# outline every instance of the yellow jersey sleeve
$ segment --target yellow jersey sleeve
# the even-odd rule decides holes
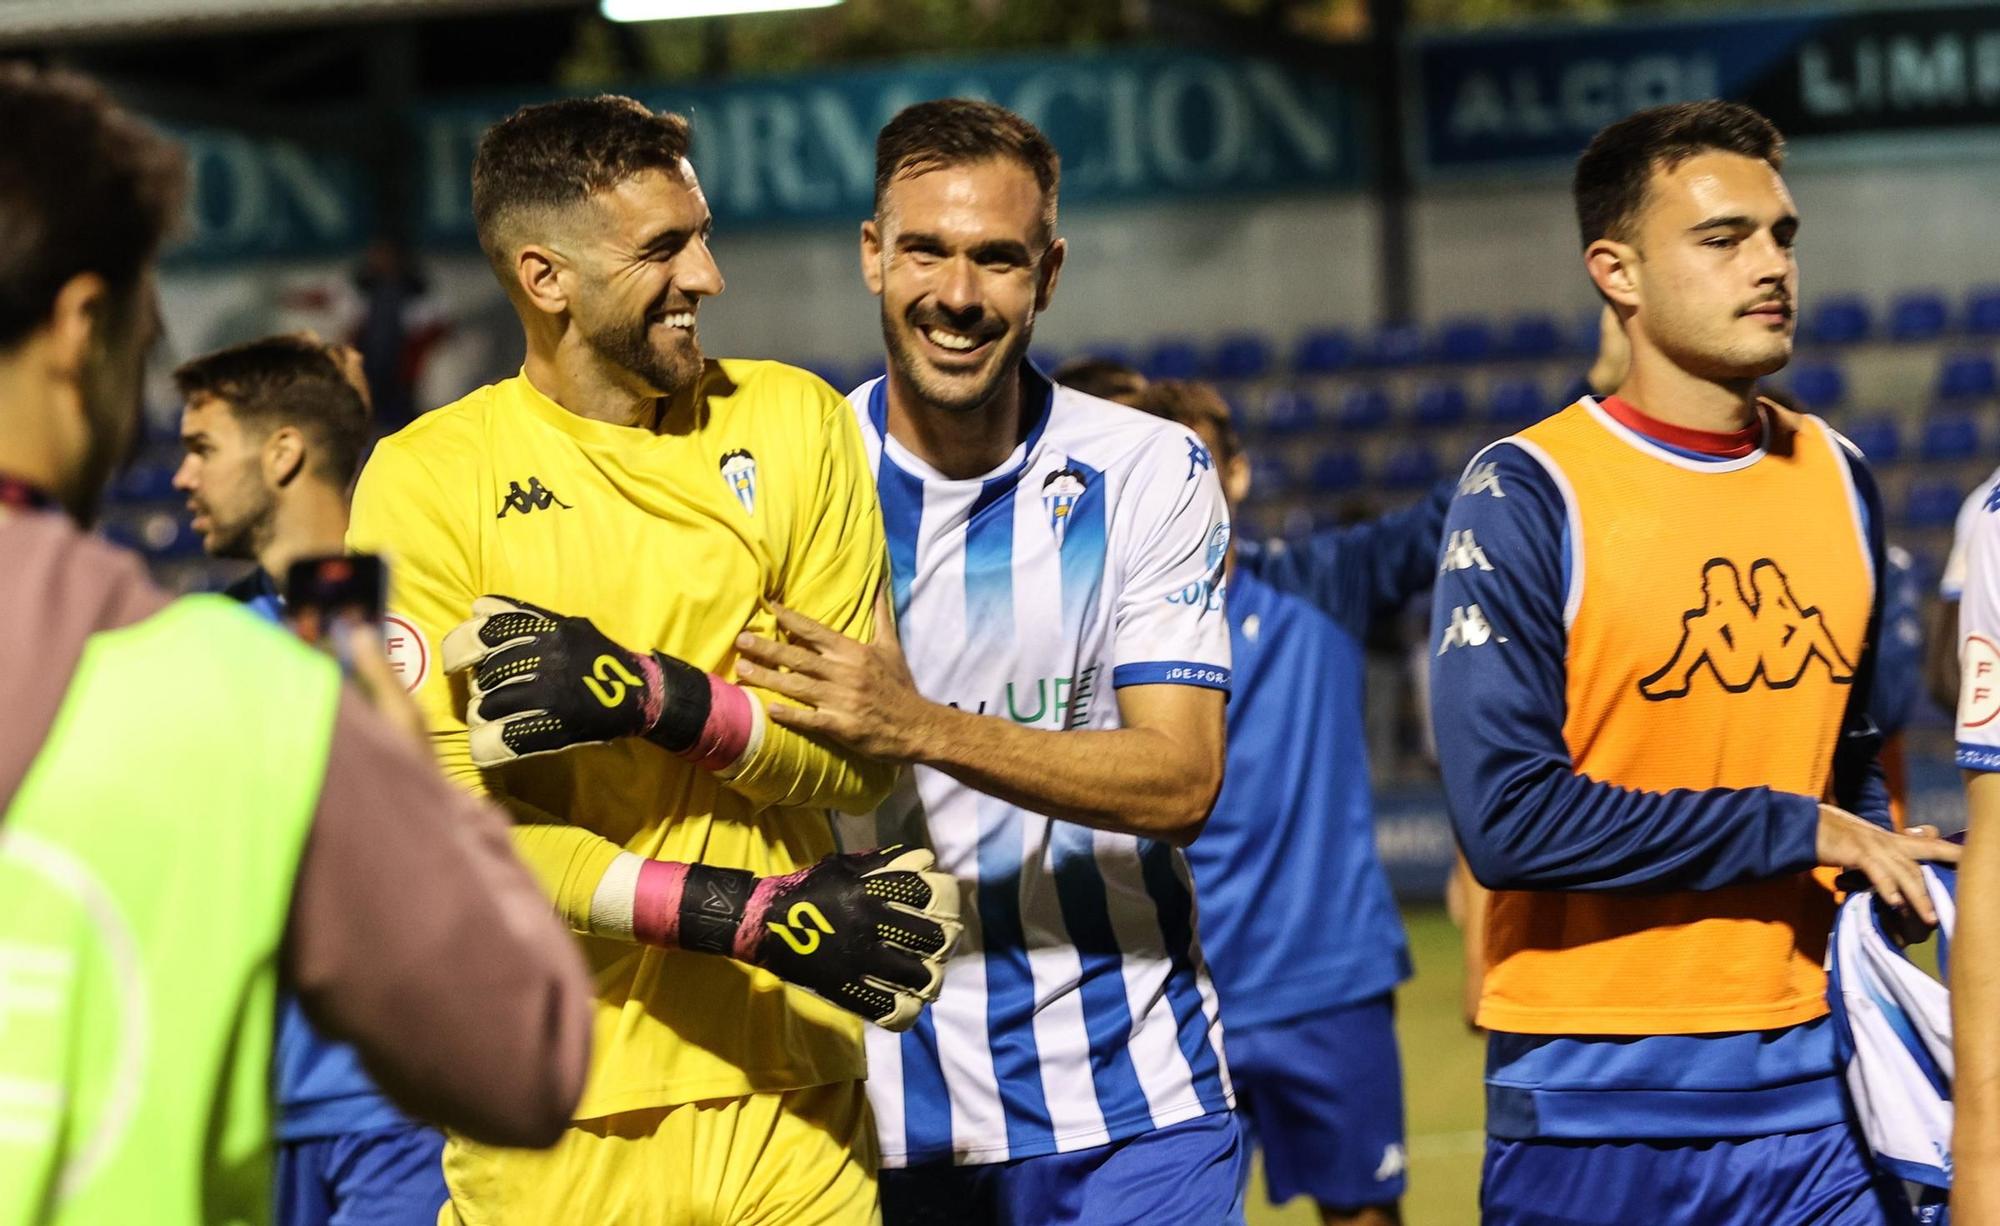
[[[815,474],[811,489],[801,492],[791,526],[779,602],[843,635],[865,642],[874,639],[874,603],[886,572],[886,544],[874,481],[868,470],[860,431],[847,402],[820,380],[800,381],[822,404],[816,461],[801,469]],[[896,769],[771,722],[760,747],[727,781],[730,788],[761,806],[815,806],[862,814],[880,805],[895,782]],[[768,691],[745,687],[766,705],[790,701]]]
[[[622,849],[604,837],[568,823],[516,798],[495,794],[483,772],[472,762],[464,719],[466,695],[462,682],[446,676],[437,652],[446,634],[468,616],[475,595],[473,546],[464,533],[475,520],[452,504],[451,474],[435,471],[396,436],[379,443],[357,483],[347,538],[349,551],[378,553],[387,560],[390,576],[388,639],[392,657],[424,716],[437,760],[448,778],[474,793],[491,796],[515,817],[515,847],[572,929],[588,933],[591,902],[600,878]],[[468,477],[457,485],[466,491],[475,488]]]

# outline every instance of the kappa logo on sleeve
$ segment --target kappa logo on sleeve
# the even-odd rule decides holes
[[[1957,717],[1960,730],[1973,730],[1988,726],[2000,713],[2000,647],[1981,635],[1974,634],[1965,636],[1960,653],[1960,697]]]
[[[1453,531],[1443,552],[1439,573],[1475,569],[1488,572],[1495,570],[1478,542],[1472,529]]]
[[[1481,646],[1490,642],[1504,644],[1510,640],[1495,633],[1490,622],[1478,604],[1453,607],[1450,623],[1441,638],[1436,654],[1441,657],[1454,648],[1468,648]]]
[[[1497,461],[1490,461],[1470,467],[1462,477],[1457,488],[1458,495],[1468,497],[1481,494],[1489,494],[1497,499],[1506,497],[1499,478]]]

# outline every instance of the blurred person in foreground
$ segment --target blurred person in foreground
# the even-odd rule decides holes
[[[181,420],[182,459],[173,484],[187,496],[194,527],[211,557],[250,560],[256,567],[224,593],[274,622],[283,616],[283,579],[293,561],[343,553],[350,491],[369,434],[369,406],[358,352],[303,336],[280,334],[194,358],[173,372],[184,405]],[[278,1226],[356,1222],[429,1223],[447,1198],[441,1167],[442,1133],[407,1118],[372,1085],[352,1048],[317,1036],[294,997],[283,999],[273,1076],[278,1109]]]
[[[1220,592],[1229,525],[1210,455],[1188,431],[1052,384],[1025,359],[1036,321],[1053,299],[1066,249],[1057,231],[1060,161],[1046,137],[1024,118],[988,102],[946,98],[904,108],[877,134],[874,215],[861,226],[861,273],[879,302],[889,373],[851,393],[884,503],[898,635],[861,645],[788,612],[780,623],[794,641],[746,640],[744,674],[813,708],[776,708],[773,717],[911,770],[872,821],[842,826],[851,845],[928,837],[976,911],[979,942],[949,963],[944,994],[904,1036],[870,1033],[870,1095],[882,1133],[884,1219],[892,1224],[1225,1222],[1236,1214],[1244,1159],[1182,848],[1199,834],[1220,783],[1229,656]]]
[[[1376,847],[1364,709],[1365,647],[1374,626],[1431,586],[1438,572],[1440,536],[1453,485],[1444,482],[1414,507],[1296,541],[1237,542],[1227,561],[1233,679],[1225,782],[1202,836],[1187,852],[1201,899],[1200,932],[1216,983],[1239,1110],[1265,1154],[1266,1181],[1274,1204],[1307,1193],[1329,1225],[1388,1226],[1399,1221],[1406,1169],[1401,1066],[1394,1027],[1394,988],[1412,974],[1407,941]],[[1135,397],[1135,407],[1192,429],[1212,455],[1233,513],[1250,491],[1251,467],[1221,395],[1202,383],[1153,382]]]
[[[778,722],[767,691],[725,680],[743,631],[775,632],[778,602],[855,636],[872,637],[885,556],[880,516],[854,419],[844,400],[812,374],[772,362],[703,358],[696,316],[724,282],[710,250],[711,214],[687,156],[688,123],[625,98],[597,97],[527,107],[487,131],[474,158],[472,193],[478,236],[526,334],[523,372],[426,415],[378,444],[357,485],[349,544],[391,557],[394,611],[431,662],[408,676],[448,775],[515,813],[517,846],[582,944],[598,982],[595,1065],[572,1127],[550,1152],[529,1154],[450,1137],[443,1164],[453,1200],[441,1222],[868,1223],[877,1213],[875,1134],[863,1089],[862,1019],[904,1029],[936,991],[956,928],[957,891],[923,850],[836,856],[826,810],[866,811],[888,794],[894,768]]]
[[[1958,610],[1960,692],[1956,718],[1956,758],[1964,779],[1968,825],[1966,853],[1957,878],[1958,925],[1949,960],[1954,1067],[1949,1087],[1955,1110],[1951,1134],[1952,1220],[1960,1225],[2000,1221],[2000,972],[2000,795],[2000,476],[1975,493],[1975,512],[1962,522],[1965,540]]]
[[[1933,923],[1919,861],[1955,862],[1959,850],[1927,830],[1893,833],[1867,707],[1883,567],[1882,514],[1865,461],[1819,420],[1758,399],[1756,381],[1783,367],[1792,352],[1798,217],[1781,176],[1782,138],[1760,114],[1734,103],[1706,102],[1645,109],[1601,131],[1576,165],[1575,198],[1586,267],[1596,289],[1619,313],[1632,361],[1614,396],[1585,399],[1479,454],[1466,469],[1450,513],[1433,620],[1434,723],[1451,816],[1472,871],[1488,888],[1485,974],[1477,1021],[1489,1031],[1484,1217],[1489,1223],[1790,1222],[1870,1223],[1899,1220],[1898,1192],[1874,1171],[1848,1116],[1822,971],[1835,895],[1815,866],[1861,870],[1888,906]]]
[[[0,66],[0,413],[0,611],[10,631],[0,646],[0,976],[8,986],[0,1052],[0,1223],[263,1222],[271,1216],[271,1060],[281,981],[324,1035],[352,1042],[370,1072],[403,1109],[506,1145],[552,1141],[581,1090],[589,1040],[584,969],[511,852],[501,817],[447,784],[412,736],[342,686],[336,662],[214,596],[170,600],[147,581],[137,559],[81,532],[139,429],[142,368],[158,330],[152,263],[180,208],[186,163],[178,150],[77,76]],[[395,697],[379,664],[361,679]]]

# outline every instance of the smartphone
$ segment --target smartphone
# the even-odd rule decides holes
[[[342,624],[363,623],[379,627],[385,615],[386,569],[380,556],[369,554],[311,557],[294,562],[288,569],[285,587],[285,617],[304,641],[319,646],[336,637]],[[332,643],[338,655],[339,643]]]

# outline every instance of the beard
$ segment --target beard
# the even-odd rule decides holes
[[[927,405],[952,413],[968,413],[993,401],[1007,379],[1014,378],[1032,339],[1034,320],[1031,314],[1023,327],[998,344],[984,371],[954,377],[939,372],[919,352],[915,329],[935,322],[951,327],[950,321],[925,319],[920,321],[904,320],[902,327],[885,302],[881,314],[882,329],[891,364]]]
[[[691,329],[684,344],[676,340],[666,352],[652,342],[649,317],[642,316],[637,319],[597,328],[582,326],[581,335],[592,350],[609,362],[636,377],[661,396],[672,396],[694,382],[702,372],[703,362],[697,334]]]

